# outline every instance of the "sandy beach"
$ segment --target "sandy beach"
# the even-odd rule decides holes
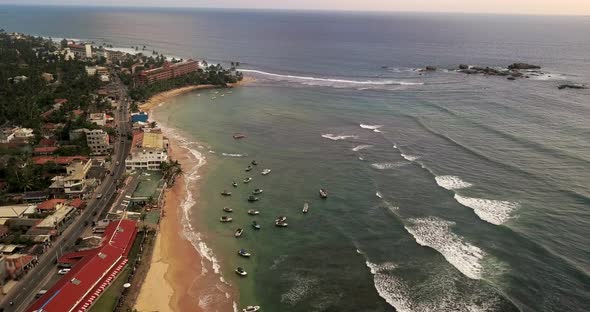
[[[135,307],[139,312],[159,312],[172,311],[176,312],[193,311],[222,312],[233,311],[233,302],[237,301],[235,293],[227,283],[222,282],[211,262],[194,247],[195,241],[190,241],[185,233],[186,219],[183,208],[190,193],[192,202],[196,203],[197,209],[201,208],[198,203],[199,179],[195,179],[195,175],[203,175],[206,168],[199,165],[199,160],[190,152],[186,142],[173,134],[164,132],[170,140],[169,156],[181,163],[184,174],[176,179],[176,183],[166,191],[163,215],[148,273],[141,288]],[[196,90],[216,87],[207,85],[200,85],[177,89],[161,93],[153,97],[139,108],[148,111],[169,99],[175,96]],[[253,81],[246,78],[241,84]],[[199,250],[203,249],[201,244]]]

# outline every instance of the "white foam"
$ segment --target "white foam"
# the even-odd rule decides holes
[[[401,153],[401,156],[405,159],[411,162],[418,160],[420,158],[419,156],[407,155],[403,153]]]
[[[359,145],[352,148],[352,151],[359,151],[365,149],[367,149],[373,147],[373,145]]]
[[[358,136],[354,135],[336,135],[329,133],[327,134],[322,134],[321,136],[324,138],[329,139],[334,141],[343,140],[351,138],[358,138]]]
[[[383,197],[381,193],[380,192],[376,192],[376,195],[377,197],[382,199]]]
[[[293,279],[294,284],[287,292],[281,295],[281,302],[287,303],[293,305],[299,302],[306,297],[309,292],[317,285],[319,281],[317,279],[309,277],[304,277],[299,275],[295,275]]]
[[[387,303],[395,308],[399,312],[408,312],[415,311],[410,296],[410,292],[407,286],[392,274],[388,274],[397,267],[391,263],[386,263],[379,265],[366,261],[366,265],[370,270],[371,274],[373,274],[374,285],[380,297],[382,297]]]
[[[485,199],[465,197],[457,194],[455,194],[455,199],[461,204],[473,209],[480,219],[496,225],[500,225],[509,220],[513,211],[519,208],[519,204],[507,201]]]
[[[230,157],[234,157],[239,158],[244,157],[247,155],[236,153],[222,153],[223,156]]]
[[[466,276],[472,279],[481,279],[482,269],[480,262],[486,254],[480,248],[467,242],[460,236],[452,232],[450,228],[455,223],[433,217],[425,218],[409,219],[408,224],[404,226],[408,232],[413,235],[418,244],[432,248],[442,254],[445,259],[462,273]]]
[[[240,69],[241,72],[245,72],[263,75],[265,76],[277,78],[280,80],[288,80],[305,81],[312,84],[309,82],[324,83],[320,85],[325,85],[325,83],[348,84],[355,85],[402,85],[406,86],[419,85],[424,85],[424,82],[414,82],[394,80],[389,79],[379,80],[363,80],[365,81],[353,80],[341,79],[327,78],[304,76],[289,75],[285,75],[273,73],[266,72],[258,70],[246,69]]]
[[[378,133],[380,132],[382,132],[378,129],[384,126],[382,125],[372,125],[360,124],[360,127],[364,129],[368,129]]]
[[[472,186],[472,184],[468,182],[464,181],[459,177],[457,176],[446,175],[444,176],[436,176],[435,179],[437,184],[442,187],[448,190],[455,190],[467,188]]]
[[[375,163],[371,164],[372,167],[378,170],[387,170],[399,168],[405,166],[409,164],[410,163],[401,161],[399,162],[391,162],[379,163]]]

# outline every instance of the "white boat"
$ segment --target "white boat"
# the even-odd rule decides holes
[[[271,169],[263,169],[261,173],[263,175],[269,175],[267,174],[271,173]]]
[[[225,207],[224,206],[223,211],[230,213],[233,212],[233,209],[229,207]]]
[[[235,233],[234,235],[236,238],[241,237],[243,233],[243,229],[242,228],[238,228]]]
[[[259,188],[255,189],[252,193],[253,195],[257,195],[263,193],[263,189],[260,189]]]
[[[233,219],[230,217],[226,216],[223,216],[220,218],[220,222],[226,223],[227,222],[231,222]]]
[[[244,312],[255,312],[260,311],[260,306],[248,306],[245,308],[241,310]]]
[[[275,224],[275,226],[280,227],[286,227],[289,225],[287,224],[289,223],[285,222],[276,221]]]
[[[239,267],[235,269],[236,274],[237,274],[241,276],[246,276],[247,274],[247,273],[243,268]]]
[[[259,215],[260,212],[258,210],[250,209],[252,210],[248,210],[248,214],[251,215]]]
[[[247,257],[246,258],[251,256],[251,252],[250,254],[247,250],[243,249],[239,249],[241,250],[238,250],[238,254],[243,257]]]
[[[244,183],[248,183],[253,180],[252,179],[251,177],[250,177],[248,177],[244,179],[243,181]]]
[[[306,202],[305,201],[302,212],[305,213],[307,213],[309,209],[309,204]]]

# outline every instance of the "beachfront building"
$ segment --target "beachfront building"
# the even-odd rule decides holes
[[[136,84],[142,85],[145,84],[150,84],[162,80],[170,79],[181,76],[198,71],[199,69],[199,62],[192,60],[188,60],[183,62],[173,63],[167,62],[161,67],[145,70],[140,73],[136,76],[135,80]]]
[[[52,179],[53,182],[49,188],[53,193],[62,197],[75,198],[80,197],[87,193],[95,185],[96,181],[88,178],[88,173],[92,165],[91,159],[86,161],[76,161],[67,166],[66,169],[67,174],[64,176],[57,176]]]
[[[161,163],[166,162],[168,159],[167,149],[168,145],[167,141],[161,132],[141,132],[135,134],[133,138],[132,149],[125,162],[128,171],[145,169],[143,170],[159,170]]]
[[[110,150],[109,138],[108,134],[101,129],[96,129],[92,130],[86,130],[86,138],[88,147],[90,148],[93,155],[104,155],[109,154]]]
[[[89,44],[69,44],[68,47],[71,52],[72,53],[78,58],[92,58],[92,46]]]

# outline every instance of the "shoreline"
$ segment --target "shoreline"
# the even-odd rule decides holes
[[[162,128],[169,141],[169,158],[179,161],[185,173],[177,177],[175,184],[166,191],[161,221],[148,271],[141,287],[134,308],[141,312],[162,312],[166,311],[177,312],[191,311],[206,312],[225,312],[234,310],[237,299],[237,293],[232,287],[222,280],[217,263],[201,238],[201,233],[197,233],[197,229],[193,229],[189,217],[196,209],[200,209],[198,200],[200,184],[200,177],[204,175],[206,161],[204,157],[192,151],[191,145],[195,144],[176,134],[175,129]],[[157,94],[140,107],[141,110],[152,112],[151,119],[161,125],[153,113],[154,109],[171,98],[196,90],[219,88],[211,85],[200,85],[180,88]],[[242,82],[231,86],[237,86],[254,80],[245,78]]]
[[[148,112],[152,110],[162,103],[175,97],[181,95],[197,90],[217,89],[224,88],[220,86],[208,84],[201,85],[192,85],[178,88],[166,91],[156,94],[149,99],[144,103],[139,105],[139,109],[142,111]],[[228,88],[232,88],[244,85],[255,81],[255,78],[249,76],[245,76],[242,81],[236,83],[232,83],[228,84]]]

